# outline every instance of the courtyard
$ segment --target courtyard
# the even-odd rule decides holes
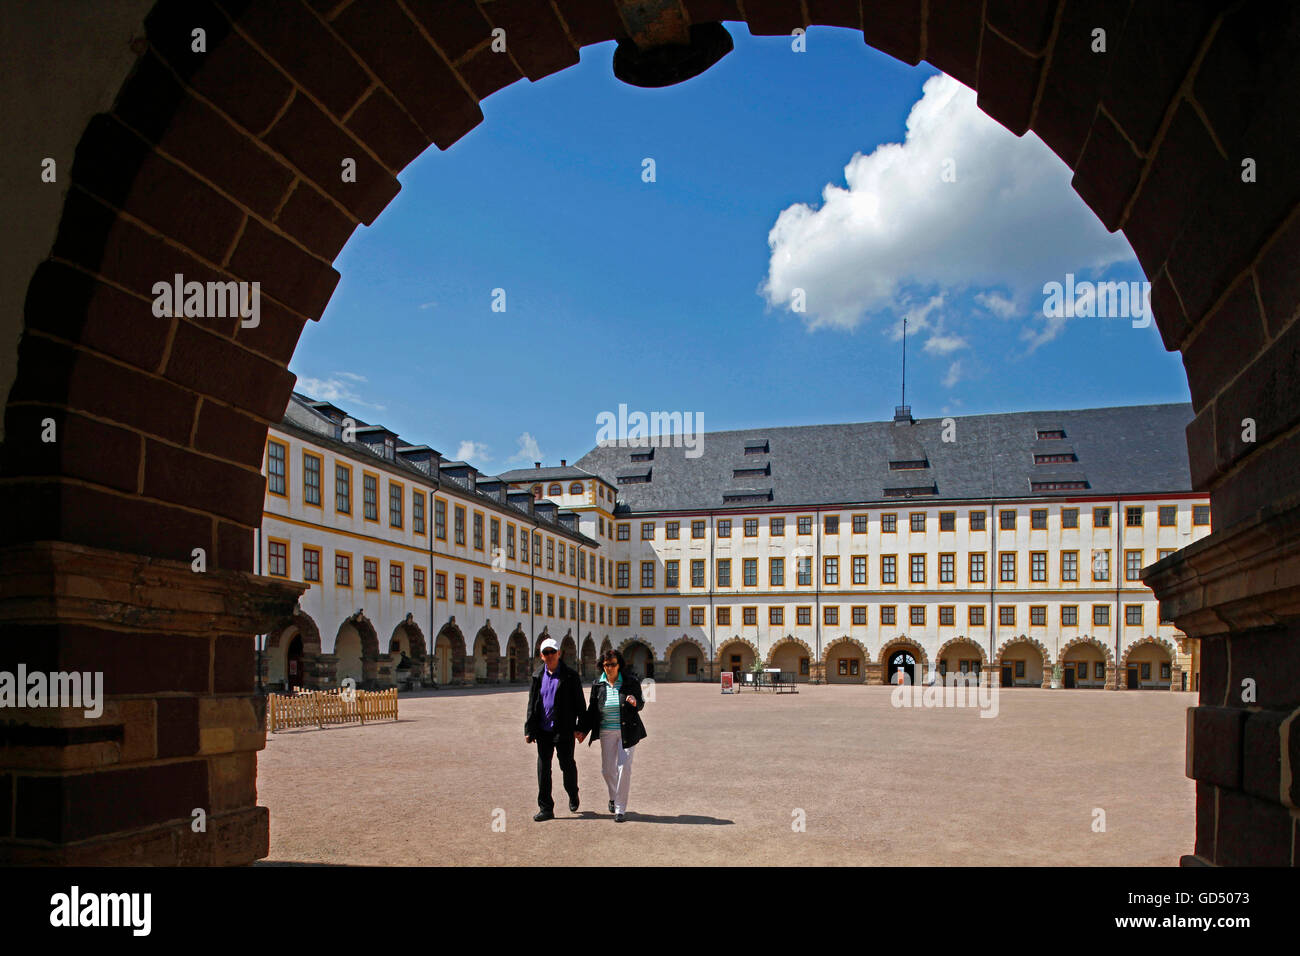
[[[554,769],[556,819],[536,824],[536,747],[523,742],[526,686],[453,689],[401,697],[400,721],[270,734],[258,765],[258,802],[271,810],[269,861],[362,865],[593,865],[593,850],[614,840],[643,865],[1064,865],[1173,866],[1193,848],[1196,788],[1184,774],[1185,714],[1196,698],[1190,693],[1019,689],[1001,691],[997,716],[988,720],[973,708],[895,708],[887,686],[803,685],[797,695],[721,695],[716,684],[658,684],[642,715],[650,736],[636,748],[628,820],[619,826],[606,811],[607,794],[600,773],[599,743],[576,748],[582,808],[570,814],[557,763]]]

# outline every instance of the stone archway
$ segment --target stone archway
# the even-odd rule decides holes
[[[634,672],[641,679],[655,679],[655,661],[653,649],[648,642],[635,638],[624,641],[619,649],[628,668]]]
[[[811,665],[816,658],[807,642],[788,634],[771,645],[765,659],[765,667],[779,667],[782,672],[794,674],[797,682],[808,682],[811,675]],[[805,672],[801,666],[801,659],[807,659],[809,669]]]
[[[923,647],[920,643],[908,637],[901,635],[885,643],[880,651],[872,678],[874,682],[890,684],[892,675],[890,670],[891,662],[899,653],[909,654],[914,660],[912,665],[903,664],[904,668],[911,667],[911,678],[913,682],[919,683],[928,676],[929,660]]]
[[[1073,639],[1062,645],[1057,654],[1057,660],[1062,666],[1062,687],[1066,689],[1073,688],[1115,688],[1116,674],[1112,651],[1107,643],[1091,636],[1083,635]]]
[[[568,631],[560,641],[560,656],[566,665],[575,670],[577,670],[579,666],[577,645],[573,636],[572,631]]]
[[[698,681],[707,679],[707,665],[710,657],[702,644],[697,639],[683,635],[670,643],[664,652],[668,667],[668,679],[674,681]]]
[[[752,669],[754,661],[761,659],[757,646],[748,639],[733,635],[719,643],[715,661],[715,676],[719,676],[724,670],[735,674],[742,674]]]
[[[434,642],[434,650],[432,662],[434,681],[444,686],[471,683],[474,677],[469,672],[465,639],[453,616],[439,630]]]
[[[823,659],[825,678],[828,683],[843,683],[862,684],[868,682],[868,669],[871,662],[871,656],[866,647],[859,640],[843,635],[830,641],[823,651]]]
[[[339,277],[330,265],[358,224],[371,223],[398,190],[396,175],[432,142],[444,150],[483,119],[477,102],[525,75],[532,82],[576,63],[580,46],[628,36],[614,2],[542,6],[467,2],[436,16],[390,4],[333,6],[328,12],[258,0],[218,9],[162,0],[144,24],[147,43],[108,112],[92,118],[80,140],[62,208],[46,222],[24,222],[39,236],[55,235],[52,253],[29,278],[15,380],[7,398],[3,455],[12,521],[3,530],[4,562],[47,570],[41,585],[5,579],[5,597],[45,599],[133,581],[145,569],[172,588],[178,613],[166,614],[140,593],[123,600],[103,623],[154,640],[208,642],[208,680],[167,677],[148,692],[253,695],[252,636],[290,612],[301,586],[253,578],[252,540],[263,500],[259,465],[267,424],[278,419],[293,383],[286,367],[305,322],[320,317]],[[1300,508],[1293,478],[1300,458],[1292,371],[1300,361],[1294,262],[1300,237],[1296,67],[1296,12],[1291,6],[1119,4],[1105,10],[1047,2],[1032,7],[908,4],[888,13],[867,5],[772,0],[747,12],[751,33],[786,36],[809,19],[863,31],[865,41],[910,64],[925,60],[979,91],[979,106],[1018,135],[1032,128],[1074,172],[1074,187],[1109,229],[1123,229],[1153,285],[1152,304],[1165,347],[1181,350],[1198,416],[1188,431],[1193,485],[1212,492],[1216,532],[1147,570],[1145,577],[1180,630],[1205,643],[1202,690],[1215,702],[1242,667],[1259,674],[1263,707],[1293,699],[1300,626],[1292,593]],[[152,281],[173,274],[262,283],[265,295],[260,326],[149,318]],[[1214,832],[1264,831],[1291,819],[1280,801],[1249,798],[1208,770],[1194,769],[1218,815],[1198,833],[1197,854],[1210,862],[1274,862],[1273,840],[1235,851]],[[124,832],[62,774],[51,778],[86,835],[76,859],[110,859],[117,848],[141,846],[151,820]],[[44,611],[42,647],[70,669],[102,671],[114,645],[79,637],[77,598]],[[250,798],[212,821],[247,835],[226,844],[227,862],[255,860],[267,836],[266,816]],[[646,17],[631,39],[645,48],[688,39],[683,22]],[[0,839],[5,858],[58,862],[72,858],[70,841],[30,850]],[[499,25],[513,37],[511,58],[484,69],[486,36]],[[341,150],[359,158],[358,189],[342,189],[333,161]],[[690,3],[662,9],[740,18],[739,6]],[[60,440],[44,447],[30,440],[47,416],[60,423]],[[196,60],[186,43],[193,27],[207,31],[208,53]],[[152,841],[151,863],[176,859],[178,842]],[[1091,54],[1086,38],[1098,27],[1109,37],[1106,57]],[[195,546],[209,556],[203,582],[187,570]],[[218,608],[200,627],[178,611]],[[22,637],[8,653],[16,662],[32,649]],[[379,36],[412,37],[400,50],[385,46]],[[1270,178],[1243,177],[1243,156]],[[1239,426],[1245,416],[1256,425],[1248,441]],[[184,729],[197,739],[197,715]]]
[[[507,680],[512,683],[517,683],[527,681],[532,670],[529,654],[527,637],[523,632],[521,625],[517,625],[507,640]]]
[[[1036,639],[1022,634],[1005,640],[998,648],[994,664],[998,672],[1001,687],[1026,686],[1050,687],[1052,658],[1045,645]],[[1012,651],[1012,657],[1006,657],[1008,649]],[[1006,680],[1010,663],[1010,681]]]
[[[966,636],[957,636],[945,642],[937,651],[935,657],[935,666],[941,675],[972,673],[977,681],[987,665],[987,654],[978,641]]]
[[[473,653],[475,680],[490,683],[499,683],[501,679],[501,659],[500,644],[495,631],[487,621],[476,634],[473,647]]]
[[[1130,644],[1124,649],[1118,669],[1117,684],[1119,688],[1181,690],[1181,669],[1178,664],[1177,652],[1171,643],[1154,635],[1148,635]],[[1170,672],[1167,677],[1162,671],[1161,665],[1167,666]]]
[[[321,639],[316,622],[298,607],[291,616],[280,621],[268,633],[261,663],[263,681],[269,685],[298,686],[313,688],[322,686]],[[297,673],[291,673],[289,654],[289,644],[298,638]]]
[[[595,679],[597,662],[595,646],[590,631],[583,641],[580,658],[581,668],[580,672],[583,679],[589,681]]]
[[[415,621],[413,615],[408,613],[405,619],[396,625],[389,640],[388,649],[396,673],[401,662],[401,655],[405,654],[409,669],[409,675],[412,680],[418,681],[424,678],[428,661],[427,648],[422,630]]]

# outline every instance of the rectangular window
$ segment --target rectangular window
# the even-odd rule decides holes
[[[336,513],[351,514],[351,467],[336,463],[335,471]]]
[[[706,520],[692,520],[691,527],[692,539],[703,539],[706,535]]]
[[[435,572],[435,599],[440,600],[446,600],[447,596],[447,577],[445,572]]]
[[[1016,610],[1015,606],[1002,605],[998,607],[999,615],[999,624],[1005,626],[1015,626]]]
[[[455,506],[453,514],[453,543],[457,545],[465,545],[465,519],[466,515],[464,507],[459,506]]]
[[[945,553],[939,555],[939,579],[941,583],[951,583],[955,582],[955,554],[949,553]]]
[[[939,516],[940,524],[939,531],[955,531],[955,527],[956,513],[951,511],[946,512],[940,512]]]
[[[829,625],[838,625],[838,606],[831,605],[824,607],[823,612],[824,624]]]
[[[1140,626],[1143,622],[1143,606],[1140,604],[1125,605],[1125,624],[1131,626]]]
[[[1003,552],[999,554],[1000,568],[1000,581],[1005,582],[1015,582],[1016,578],[1016,552]]]
[[[783,607],[779,606],[769,607],[769,625],[783,625]]]
[[[480,551],[484,551],[484,515],[479,512],[474,512],[472,521],[473,549]]]
[[[435,498],[434,503],[434,529],[435,537],[442,540],[446,540],[446,502],[441,499]]]
[[[666,540],[678,540],[680,535],[680,522],[676,521],[669,521],[665,523],[665,532]],[[643,538],[644,536],[644,526],[643,524]]]
[[[838,585],[838,577],[839,565],[837,556],[826,556],[824,559],[824,586]]]
[[[1211,512],[1210,506],[1206,505],[1195,505],[1193,508],[1193,525],[1198,526],[1207,526],[1210,524]]]
[[[731,534],[731,529],[732,523],[730,519],[720,519],[717,523],[717,536],[720,538],[730,538]]]
[[[771,517],[769,520],[769,535],[772,537],[780,537],[784,536],[785,521],[784,517]],[[755,528],[757,528],[757,519],[755,519]]]
[[[302,555],[303,577],[304,581],[320,582],[320,563],[321,551],[316,548],[304,546]]]
[[[896,607],[891,605],[887,605],[880,608],[881,626],[891,626],[896,624]]]
[[[655,526],[653,522],[641,522],[641,540],[653,540]]]
[[[807,606],[796,606],[796,625],[811,625],[811,607]]]
[[[986,555],[983,553],[971,553],[969,557],[969,567],[968,578],[970,583],[983,583],[985,580],[985,563]]]
[[[855,514],[852,518],[853,526],[853,534],[865,534],[868,530],[868,516],[864,514]]]
[[[671,607],[665,609],[665,625],[669,627],[675,627],[679,626],[680,612],[680,608]]]
[[[665,588],[679,588],[679,561],[675,559],[665,561]]]
[[[390,527],[401,529],[403,525],[403,502],[404,490],[401,485],[390,481],[389,487],[390,495]]]
[[[275,441],[268,441],[267,452],[268,486],[268,492],[283,497],[287,497],[287,481],[286,474],[287,446]]]
[[[690,567],[691,577],[691,586],[695,588],[701,588],[705,586],[705,563],[703,559],[692,559]]]
[[[1015,530],[1016,526],[1016,512],[1013,510],[1004,510],[999,512],[1000,526],[1000,530]]]
[[[742,607],[742,619],[743,625],[748,625],[752,626],[757,624],[757,607]]]
[[[1061,551],[1061,582],[1076,582],[1078,579],[1078,551]]]
[[[690,609],[692,626],[701,627],[705,625],[705,608],[701,607],[694,607]]]
[[[1061,511],[1062,529],[1078,529],[1079,508],[1063,508]]]
[[[1109,614],[1110,606],[1106,604],[1095,604],[1093,607],[1093,622],[1094,626],[1109,626]]]
[[[268,575],[288,577],[288,542],[268,539]]]
[[[412,512],[413,532],[418,535],[422,535],[426,533],[425,519],[425,495],[422,491],[415,490],[413,493],[413,508]]]
[[[378,487],[378,476],[363,473],[363,516],[365,520],[378,521],[377,491]]]
[[[910,514],[910,530],[913,532],[924,532],[926,525],[926,514],[923,512]]]
[[[981,531],[985,530],[986,524],[987,513],[983,511],[971,511],[969,514],[969,526],[971,531]]]
[[[731,560],[729,559],[717,559],[716,564],[716,586],[721,587],[731,587]]]
[[[812,516],[797,516],[797,535],[810,535],[812,532]]]
[[[616,567],[616,588],[621,589],[628,589],[630,586],[630,562],[617,562]]]
[[[426,596],[426,570],[421,567],[413,567],[413,582],[414,596],[418,597],[422,597]]]
[[[654,626],[655,609],[652,607],[641,608],[641,614],[640,618],[642,627],[649,627]]]
[[[1130,506],[1125,508],[1125,523],[1126,527],[1141,527],[1143,523],[1143,508],[1140,506]]]
[[[925,555],[921,554],[912,554],[910,557],[910,583],[925,583]]]
[[[812,556],[804,557],[796,557],[796,583],[801,586],[812,584]]]
[[[304,451],[303,456],[303,476],[304,504],[320,507],[322,503],[322,460],[320,456]]]
[[[1163,505],[1158,507],[1158,523],[1160,527],[1171,527],[1176,526],[1176,516],[1177,508],[1173,505]]]
[[[867,557],[863,555],[852,557],[852,583],[855,585],[864,585],[868,583],[867,574]]]
[[[500,520],[493,516],[489,521],[489,549],[491,554],[495,557],[500,553],[500,533],[501,529]]]
[[[1031,626],[1046,626],[1046,606],[1030,606],[1030,622]]]
[[[1078,622],[1078,609],[1076,605],[1063,605],[1061,608],[1061,622],[1062,626],[1077,626]]]
[[[852,611],[852,616],[851,620],[853,625],[867,625],[867,610],[866,606],[853,606]]]
[[[540,567],[542,560],[542,537],[540,533],[534,532],[532,535],[532,549],[533,555],[532,562],[534,566]]]
[[[758,519],[754,518],[748,518],[743,521],[744,537],[757,537],[758,531]]]
[[[952,606],[940,606],[939,611],[939,624],[942,626],[953,626],[955,622],[955,608]]]
[[[881,533],[892,533],[896,532],[896,527],[897,515],[893,513],[881,514]]]
[[[718,607],[716,610],[716,621],[718,625],[725,626],[729,626],[731,622],[730,607]]]
[[[924,605],[913,605],[909,607],[910,615],[910,624],[913,626],[923,626],[925,623],[925,612],[926,610]]]
[[[548,594],[546,597],[547,616],[555,617],[554,594]],[[561,601],[561,609],[563,612],[563,601]]]
[[[546,550],[547,570],[554,570],[554,539],[548,538],[546,540]]]
[[[363,582],[365,590],[378,590],[378,571],[379,563],[377,559],[365,558],[363,561]]]
[[[1031,509],[1031,530],[1047,530],[1047,509]]]
[[[526,588],[522,588],[520,594],[520,607],[521,613],[529,613],[530,609],[530,591]]]
[[[983,626],[985,622],[984,615],[985,608],[981,605],[973,605],[968,607],[968,621],[970,626]]]
[[[839,518],[837,515],[828,515],[824,517],[824,533],[828,535],[833,534],[838,534]]]
[[[642,561],[640,566],[641,572],[641,588],[644,590],[653,590],[655,587],[656,569],[654,560]]]
[[[404,569],[402,564],[395,562],[390,562],[390,592],[399,594],[403,593],[404,583]]]
[[[1094,581],[1104,581],[1109,580],[1109,550],[1098,549],[1093,551],[1092,558],[1092,577]]]
[[[778,557],[773,557],[769,559],[769,586],[775,588],[784,587],[784,558]]]
[[[1125,574],[1126,580],[1133,581],[1140,581],[1143,564],[1143,550],[1125,550]]]
[[[619,523],[617,527],[617,540],[622,541],[630,540],[630,524],[626,523]]]
[[[897,583],[897,559],[895,555],[881,555],[881,584],[893,584]]]
[[[336,585],[343,587],[351,587],[351,556],[346,554],[336,553],[335,564],[335,575]]]
[[[1030,553],[1031,561],[1031,580],[1034,582],[1047,582],[1047,552],[1039,551]]]
[[[1109,507],[1093,507],[1093,522],[1094,528],[1110,527],[1110,511]]]

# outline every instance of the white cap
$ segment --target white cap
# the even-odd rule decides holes
[[[548,638],[543,641],[540,647],[540,651],[544,651],[548,649],[553,649],[558,651],[559,647],[556,641],[552,638]]]

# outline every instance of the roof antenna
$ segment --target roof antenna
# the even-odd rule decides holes
[[[905,314],[903,327],[902,385],[900,405],[895,408],[894,423],[913,423],[910,411],[910,407],[906,404],[905,397],[906,355],[906,342],[908,318]]]

